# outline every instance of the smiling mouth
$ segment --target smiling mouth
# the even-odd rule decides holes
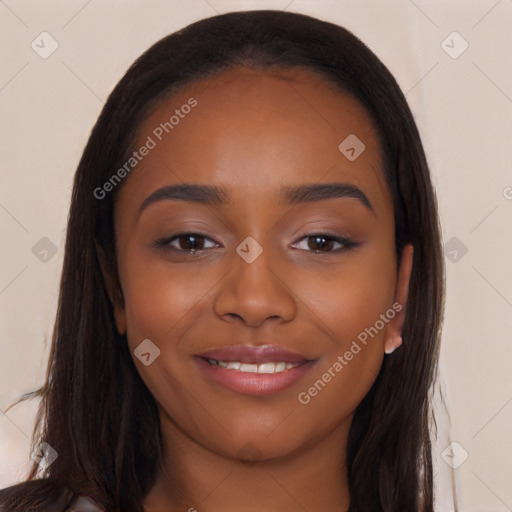
[[[314,366],[317,360],[309,359],[304,355],[278,345],[249,346],[245,345],[233,345],[214,349],[195,355],[195,360],[199,363],[198,368],[207,380],[208,384],[213,383],[219,384],[223,387],[244,395],[257,395],[261,396],[277,393],[290,387],[302,379],[307,372]]]
[[[209,364],[213,366],[218,366],[230,370],[235,370],[244,373],[273,374],[280,373],[297,367],[306,363],[306,361],[293,363],[281,361],[277,362],[253,363],[246,363],[238,361],[227,361],[211,359],[206,359]]]

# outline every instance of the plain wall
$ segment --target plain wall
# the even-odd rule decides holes
[[[446,253],[447,295],[441,357],[441,376],[450,416],[440,408],[440,439],[434,448],[439,512],[452,512],[450,478],[455,477],[462,512],[503,512],[512,510],[512,342],[512,170],[512,2],[508,0],[414,0],[363,1],[321,0],[235,1],[231,0],[87,1],[38,1],[8,0],[0,3],[0,35],[1,47],[0,96],[1,126],[0,221],[2,252],[0,276],[0,488],[20,481],[28,466],[35,403],[25,403],[5,411],[21,394],[38,388],[44,380],[62,261],[64,234],[73,175],[90,131],[109,93],[134,59],[160,38],[198,19],[238,9],[282,9],[309,14],[345,26],[363,40],[386,64],[405,92],[420,130],[438,195]],[[50,50],[51,39],[40,42],[44,30],[58,42],[58,49],[45,60],[31,47],[33,41]],[[453,471],[446,461],[465,453],[460,450],[447,458],[446,447],[455,440],[469,457]]]

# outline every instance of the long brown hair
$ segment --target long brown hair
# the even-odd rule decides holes
[[[134,133],[152,106],[186,85],[240,64],[260,69],[301,67],[313,71],[358,100],[366,108],[378,129],[384,161],[385,176],[393,197],[398,258],[406,242],[414,245],[414,257],[403,337],[405,346],[385,359],[373,387],[356,410],[349,435],[347,461],[350,491],[350,512],[433,512],[433,493],[430,429],[432,425],[430,391],[436,375],[444,296],[444,268],[436,200],[420,136],[404,96],[392,75],[373,52],[347,29],[301,14],[277,11],[233,12],[202,20],[160,40],[136,60],[111,93],[91,133],[76,172],[69,217],[59,301],[45,386],[31,395],[42,398],[32,443],[47,442],[58,452],[58,458],[42,472],[35,463],[25,483],[0,492],[0,510],[29,510],[37,503],[49,503],[62,482],[95,495],[109,511],[143,512],[143,499],[153,485],[161,460],[161,436],[156,403],[134,366],[125,337],[118,335],[97,252],[103,251],[111,276],[117,276],[113,214],[115,199],[122,184],[99,200],[93,191],[105,183],[133,150]]]

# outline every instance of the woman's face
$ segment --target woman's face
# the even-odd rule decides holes
[[[124,303],[116,306],[117,328],[126,334],[136,367],[159,405],[163,432],[181,432],[204,447],[228,457],[263,459],[286,455],[333,435],[346,436],[354,410],[371,387],[381,367],[386,340],[400,333],[408,282],[397,287],[392,198],[385,182],[377,135],[365,110],[352,97],[335,91],[322,79],[297,70],[273,74],[240,68],[195,84],[161,104],[142,125],[138,133],[136,164],[120,190],[115,212],[119,275]]]

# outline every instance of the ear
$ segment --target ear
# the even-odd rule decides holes
[[[95,242],[98,258],[106,289],[113,307],[117,331],[122,335],[126,333],[126,319],[124,305],[124,300],[120,284],[117,276],[113,276],[112,272],[109,267],[103,247],[95,240]]]
[[[386,333],[385,350],[385,354],[390,354],[402,344],[402,329],[405,321],[407,300],[411,273],[413,261],[413,244],[407,244],[403,249],[398,272],[397,283],[393,308],[397,313],[393,319],[388,324]]]

